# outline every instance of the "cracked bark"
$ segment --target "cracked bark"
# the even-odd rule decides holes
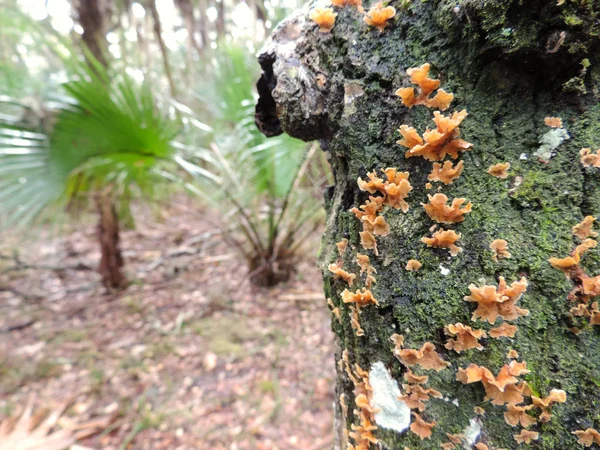
[[[581,147],[600,147],[600,123],[597,21],[600,2],[568,2],[560,7],[555,0],[516,1],[468,0],[415,2],[404,8],[392,2],[399,12],[383,34],[366,27],[356,9],[340,10],[332,33],[319,33],[305,11],[299,11],[279,25],[258,58],[264,72],[258,84],[257,126],[269,137],[284,132],[304,140],[320,140],[330,159],[336,183],[325,192],[328,221],[319,258],[323,269],[325,293],[341,311],[341,322],[331,319],[340,349],[348,349],[351,361],[367,369],[380,360],[400,383],[405,369],[392,355],[392,333],[404,334],[407,348],[418,348],[429,340],[452,366],[438,373],[429,371],[429,386],[441,391],[449,401],[431,399],[423,416],[438,423],[430,440],[420,441],[417,436],[380,427],[375,433],[383,449],[436,449],[447,440],[444,433],[463,433],[474,418],[482,428],[477,439],[493,448],[518,448],[513,436],[521,430],[504,423],[504,408],[485,403],[481,384],[462,385],[455,380],[457,370],[475,362],[497,373],[511,348],[517,350],[532,372],[524,377],[538,395],[546,396],[551,389],[565,389],[568,403],[554,406],[551,422],[531,427],[541,435],[529,448],[542,449],[580,448],[572,431],[600,426],[600,358],[597,351],[600,337],[590,326],[577,336],[567,330],[575,324],[569,314],[571,282],[546,262],[552,256],[564,257],[576,246],[570,230],[584,215],[600,213],[600,187],[598,169],[582,169],[577,153]],[[404,148],[396,144],[400,124],[409,124],[422,132],[433,125],[431,111],[419,106],[407,110],[393,93],[397,87],[411,86],[404,70],[427,62],[432,63],[433,73],[456,98],[447,113],[467,108],[469,115],[461,127],[463,137],[475,146],[462,156],[466,167],[460,179],[440,190],[451,198],[464,197],[475,205],[463,223],[450,227],[462,234],[463,253],[450,259],[447,251],[427,248],[420,241],[432,224],[419,203],[427,201],[426,180],[432,164],[420,158],[404,159]],[[532,314],[515,322],[519,329],[514,339],[484,340],[484,351],[472,350],[458,354],[445,350],[444,325],[459,322],[489,331],[490,325],[470,321],[474,306],[464,301],[470,283],[496,284],[498,276],[504,276],[509,283],[526,275],[530,285],[520,304]],[[390,166],[409,172],[414,191],[409,195],[410,211],[385,210],[383,214],[392,227],[391,235],[378,239],[379,258],[360,247],[358,221],[347,209],[362,204],[368,196],[357,188],[357,178]],[[355,253],[368,253],[378,275],[373,292],[381,306],[363,308],[360,321],[366,335],[357,338],[350,324],[349,310],[339,297],[346,285],[325,269],[338,258],[335,243],[346,237],[351,244],[344,257],[344,269],[358,274]],[[338,368],[335,397],[345,393],[350,412],[347,418],[336,401],[336,448],[346,448],[345,432],[358,422],[352,412],[354,399],[351,380]],[[545,163],[534,156],[542,135],[550,129],[543,123],[546,116],[561,117],[570,135]],[[507,239],[513,258],[493,263],[488,243],[497,238]],[[490,164],[511,162],[510,178],[501,181],[485,173]],[[587,254],[583,264],[592,276],[600,273],[599,250]],[[415,273],[404,270],[407,259],[421,260],[424,268]],[[473,407],[484,406],[487,415],[476,418]],[[590,70],[582,71],[582,60],[591,62]]]

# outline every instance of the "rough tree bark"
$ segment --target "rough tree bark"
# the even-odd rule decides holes
[[[320,254],[326,296],[341,313],[341,321],[332,316],[332,327],[338,342],[337,360],[346,349],[351,363],[370,371],[377,408],[387,399],[396,409],[375,414],[375,435],[384,449],[438,449],[448,433],[467,434],[457,449],[481,442],[494,449],[519,447],[513,436],[522,430],[504,422],[505,407],[491,405],[480,382],[466,385],[456,381],[457,370],[473,363],[489,368],[495,375],[507,361],[507,350],[515,348],[531,372],[524,376],[535,395],[546,396],[552,388],[567,391],[567,402],[553,406],[551,421],[530,427],[540,435],[529,447],[537,449],[582,449],[573,431],[600,426],[600,365],[598,328],[587,325],[578,336],[568,329],[582,324],[568,313],[573,304],[567,297],[575,284],[547,263],[550,257],[570,254],[577,242],[570,229],[585,216],[600,214],[600,169],[582,167],[578,151],[583,147],[600,147],[598,28],[600,2],[541,0],[500,0],[418,1],[390,2],[399,12],[382,33],[367,27],[356,8],[340,9],[332,33],[320,33],[305,11],[297,12],[278,27],[258,58],[264,71],[258,85],[257,125],[267,136],[285,132],[303,140],[320,140],[330,159],[336,183],[325,192],[328,220]],[[411,86],[405,71],[426,62],[455,99],[446,114],[466,108],[469,114],[461,126],[462,136],[475,146],[459,158],[465,162],[462,177],[440,190],[450,198],[464,197],[474,205],[464,222],[449,226],[461,234],[462,253],[450,259],[446,250],[427,248],[420,240],[434,224],[420,205],[428,202],[426,184],[432,163],[421,158],[404,158],[406,149],[396,143],[402,123],[423,130],[433,128],[432,111],[420,105],[408,110],[394,93],[397,88]],[[519,327],[514,339],[483,339],[484,349],[456,353],[445,348],[444,326],[458,322],[489,331],[490,324],[470,320],[475,306],[464,301],[470,283],[496,284],[500,275],[510,283],[525,276],[530,284],[519,304],[531,313],[513,322]],[[422,440],[409,431],[405,408],[396,401],[386,373],[401,385],[406,368],[393,354],[391,334],[404,334],[406,349],[418,349],[428,340],[451,366],[439,372],[412,367],[416,373],[429,375],[428,387],[436,388],[445,398],[429,400],[422,417],[437,422],[430,439]],[[360,246],[360,223],[348,209],[362,205],[369,196],[358,189],[357,178],[388,167],[410,172],[409,212],[387,208],[383,213],[392,230],[387,237],[378,237],[379,257]],[[369,254],[378,279],[372,290],[380,305],[363,306],[360,320],[365,336],[357,336],[341,295],[347,284],[326,269],[339,258],[336,242],[349,238],[350,245],[343,257],[344,269],[357,275],[352,291],[364,285],[355,261],[356,252]],[[336,448],[346,448],[346,432],[359,422],[354,413],[354,385],[341,364],[337,370],[336,394],[345,396],[349,413],[336,402]],[[507,240],[512,257],[494,263],[489,243],[498,237]],[[510,177],[502,181],[485,173],[490,165],[506,161],[511,163]],[[600,252],[593,250],[582,261],[591,275],[600,273]],[[543,124],[546,116],[561,117],[568,136]],[[405,270],[407,260],[415,258],[424,264],[418,273]],[[476,405],[486,409],[485,417],[474,413]],[[541,410],[532,408],[530,413],[536,418]]]

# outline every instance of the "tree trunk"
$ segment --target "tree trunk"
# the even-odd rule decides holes
[[[83,30],[82,39],[94,57],[103,65],[107,66],[106,53],[107,49],[106,32],[106,22],[105,11],[107,7],[104,0],[79,0],[77,9],[79,22]]]
[[[587,279],[578,266],[567,270],[568,277],[548,263],[550,257],[566,257],[580,241],[571,230],[584,216],[600,214],[600,169],[581,165],[579,152],[582,147],[600,147],[599,75],[598,2],[566,2],[558,6],[556,0],[419,1],[391,3],[399,10],[383,32],[367,27],[356,8],[339,9],[332,33],[321,33],[304,10],[285,20],[275,31],[259,57],[264,72],[258,84],[257,124],[267,136],[284,132],[304,140],[320,140],[330,159],[336,183],[325,192],[328,219],[320,255],[326,296],[339,319],[332,315],[332,327],[339,345],[336,390],[336,448],[354,448],[433,449],[450,440],[445,433],[460,434],[454,448],[471,448],[478,442],[492,449],[520,447],[514,437],[523,429],[506,423],[507,404],[495,405],[485,398],[486,394],[500,403],[504,392],[496,391],[491,379],[465,384],[457,379],[470,364],[488,368],[495,376],[510,361],[506,353],[515,349],[530,371],[511,380],[505,392],[524,396],[522,405],[531,405],[531,395],[545,397],[554,389],[566,391],[566,402],[552,405],[550,420],[537,405],[524,414],[538,421],[528,429],[539,434],[529,449],[581,449],[574,431],[600,427],[600,336],[588,318],[571,315],[572,306],[593,315],[593,293],[580,285]],[[426,189],[433,162],[421,157],[405,157],[408,148],[397,144],[401,124],[413,126],[421,133],[433,126],[433,110],[423,106],[406,107],[395,93],[397,88],[413,86],[405,70],[429,62],[443,89],[456,97],[444,115],[467,109],[469,115],[461,124],[462,138],[474,145],[458,157],[465,165],[461,176],[448,186],[435,181],[432,189]],[[365,203],[370,194],[358,188],[357,179],[389,167],[410,173],[409,212],[387,206],[380,212],[392,229],[387,236],[376,236],[378,254],[361,246],[362,223],[349,210]],[[472,319],[477,305],[463,299],[470,294],[469,284],[497,286],[501,276],[510,284],[525,277],[528,288],[516,305],[531,311],[514,321],[505,309],[503,318],[519,328],[513,338],[492,339],[490,328],[501,325]],[[447,248],[428,248],[420,239],[431,236],[434,223],[422,206],[438,191],[451,199],[464,198],[474,206],[464,221],[440,226],[460,233],[461,253],[451,258]],[[412,410],[429,423],[436,422],[429,439],[421,440],[411,429],[426,435],[428,427],[408,412],[414,398],[397,399],[398,391],[419,391],[406,378],[409,368],[416,374],[430,377],[425,386],[441,392],[442,399],[430,398],[424,411]],[[365,274],[360,274],[356,253],[368,255],[377,279],[371,290],[379,305],[343,302],[341,292],[365,287]],[[447,326],[458,322],[488,334],[480,342],[484,349],[455,352]],[[410,349],[420,349],[428,341],[449,366],[438,371],[423,368],[426,358]],[[361,421],[372,420],[380,448],[352,433]],[[591,249],[579,264],[591,277],[600,273],[600,251]],[[511,257],[493,261],[490,243],[497,238],[507,240]],[[355,279],[352,287],[327,268],[338,261]],[[496,178],[486,172],[492,164],[511,163],[507,179]],[[417,272],[405,270],[408,259],[418,259],[424,266]],[[562,129],[546,126],[545,117],[562,117]],[[405,342],[396,349],[390,337],[403,334]],[[340,255],[335,244],[347,238],[349,247]],[[506,300],[493,292],[493,308]],[[363,332],[357,333],[354,309]],[[350,371],[341,356],[347,353]]]
[[[219,41],[225,37],[226,31],[226,15],[225,0],[215,0],[213,3],[214,7],[216,8],[218,13],[216,21],[216,25],[217,39]]]
[[[168,50],[162,36],[162,27],[155,0],[149,0],[148,5],[151,11],[155,36],[159,44],[163,60],[163,65],[166,77],[168,81],[170,92],[173,97],[177,97],[177,92],[172,74],[168,56]]]
[[[105,193],[99,193],[96,197],[96,202],[99,219],[97,230],[99,243],[101,250],[101,258],[98,270],[101,276],[103,286],[109,290],[118,289],[122,287],[126,284],[126,278],[122,272],[122,268],[124,264],[119,244],[119,224],[117,212],[114,203],[109,195]]]

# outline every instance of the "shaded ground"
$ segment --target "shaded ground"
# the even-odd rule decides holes
[[[79,421],[112,415],[116,418],[105,432],[79,443],[84,447],[107,449],[294,449],[317,450],[331,447],[334,362],[329,314],[321,295],[320,276],[314,262],[316,241],[307,246],[307,255],[293,281],[272,290],[252,288],[245,278],[245,269],[193,205],[179,203],[171,207],[170,216],[159,224],[153,216],[138,221],[137,230],[124,232],[122,240],[131,286],[121,294],[103,294],[97,275],[81,266],[95,267],[98,257],[92,225],[65,238],[48,239],[33,233],[20,250],[20,257],[25,263],[52,267],[12,270],[16,261],[0,260],[0,284],[5,283],[20,293],[0,292],[0,419],[20,408],[33,395],[38,405],[51,405],[73,396],[74,402],[66,417]],[[10,245],[4,244],[1,254],[10,255]]]

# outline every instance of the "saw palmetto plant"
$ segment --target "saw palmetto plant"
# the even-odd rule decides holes
[[[8,225],[23,225],[66,206],[74,210],[93,203],[98,213],[98,237],[101,248],[100,272],[104,285],[109,288],[121,287],[126,281],[121,269],[123,262],[119,248],[119,220],[117,211],[126,209],[131,198],[137,195],[152,197],[159,183],[165,180],[163,171],[176,169],[175,149],[170,143],[179,130],[178,125],[156,101],[148,85],[136,82],[125,73],[111,73],[89,55],[86,62],[72,63],[70,80],[62,86],[64,94],[54,96],[43,122],[33,127],[30,121],[21,120],[23,112],[12,99],[4,99],[1,118],[3,123],[0,129],[0,215]]]
[[[213,60],[211,81],[199,93],[198,97],[206,115],[213,118],[211,131],[201,130],[194,125],[197,115],[182,108],[183,113],[187,113],[185,141],[179,142],[179,147],[188,160],[194,160],[196,164],[195,179],[191,189],[202,197],[213,210],[225,238],[244,258],[248,267],[251,281],[261,285],[272,285],[288,278],[294,267],[299,250],[311,231],[319,224],[322,214],[321,190],[327,179],[327,164],[321,151],[314,145],[307,145],[288,137],[266,138],[259,133],[254,123],[254,96],[253,83],[257,79],[255,62],[244,48],[230,46],[220,50]]]

